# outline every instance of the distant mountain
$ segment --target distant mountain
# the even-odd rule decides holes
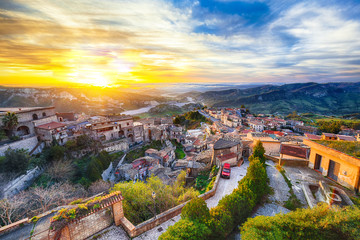
[[[128,92],[127,89],[107,88],[20,88],[0,87],[0,107],[24,107],[47,106],[51,105],[56,107],[56,111],[61,112],[73,111],[78,113],[83,112],[90,114],[115,113],[119,113],[125,110],[129,110],[148,106],[153,101],[160,103],[168,101],[168,98],[162,97],[160,95],[154,96],[132,92]]]
[[[209,106],[218,107],[239,107],[243,104],[253,112],[258,113],[289,113],[295,110],[299,112],[310,112],[336,115],[341,114],[346,114],[360,112],[360,82],[350,83],[331,83],[321,84],[310,82],[306,83],[287,84],[279,86],[269,85],[246,89],[233,89],[221,91],[209,91],[196,96],[197,101],[202,102]]]

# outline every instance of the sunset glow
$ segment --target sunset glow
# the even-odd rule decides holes
[[[291,1],[284,5],[279,0],[265,1],[233,1],[229,0],[191,1],[140,0],[134,1],[93,1],[5,0],[0,2],[0,74],[1,84],[10,85],[45,86],[54,86],[86,84],[90,86],[114,86],[158,83],[163,84],[188,82],[205,83],[275,82],[338,81],[353,81],[359,78],[360,37],[359,5],[358,1],[332,2],[322,0],[312,1]]]

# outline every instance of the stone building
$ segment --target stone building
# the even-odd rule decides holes
[[[265,125],[262,122],[258,121],[251,121],[248,123],[251,128],[257,132],[261,132],[265,129]]]
[[[247,133],[247,135],[246,139],[253,141],[253,146],[255,145],[257,141],[261,141],[265,150],[265,153],[268,155],[279,156],[281,143],[280,141],[269,136],[269,134],[263,133],[253,132],[249,132],[251,133]]]
[[[295,132],[296,131],[302,133],[308,133],[316,135],[318,132],[318,128],[309,126],[297,125],[294,127]]]
[[[140,142],[144,141],[144,128],[142,124],[138,124],[134,125],[133,118],[128,116],[114,116],[108,117],[98,116],[90,118],[89,123],[90,121],[89,128],[93,134],[94,138],[103,141],[110,141],[118,139],[125,138],[131,143]]]
[[[229,163],[232,167],[238,165],[241,158],[242,149],[241,144],[240,142],[233,141],[222,139],[218,139],[213,146],[213,149],[212,164],[216,164],[217,166],[221,166],[225,163]]]
[[[55,140],[61,145],[65,144],[67,140],[66,124],[55,122],[49,122],[51,123],[44,124],[37,126],[36,127],[36,132],[38,136],[39,140],[44,141],[45,145],[50,146],[53,140]]]
[[[11,112],[15,113],[18,118],[18,125],[16,126],[14,134],[17,136],[21,137],[29,135],[29,136],[33,136],[36,134],[35,129],[36,126],[44,124],[58,120],[55,114],[55,107],[28,107],[24,108],[20,107],[18,108],[0,108],[0,126],[2,125],[2,121],[1,121],[3,117],[7,112]]]

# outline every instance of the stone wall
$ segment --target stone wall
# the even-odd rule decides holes
[[[0,146],[0,156],[4,156],[5,155],[5,151],[9,148],[14,149],[25,149],[29,151],[29,152],[35,148],[38,143],[38,140],[36,136],[25,139],[17,141],[9,144],[6,144],[2,146]]]
[[[33,182],[43,171],[43,170],[38,167],[34,168],[34,169],[27,171],[27,173],[17,178],[12,181],[4,188],[3,193],[4,197],[7,198],[11,197],[17,194],[21,191],[24,190],[30,186]]]
[[[129,149],[129,144],[127,140],[126,139],[122,139],[122,140],[115,141],[107,143],[104,144],[104,150],[108,152],[121,151],[128,151]]]
[[[81,240],[85,239],[106,228],[112,225],[114,221],[113,218],[113,214],[111,208],[112,207],[107,207],[84,218],[83,218],[76,222],[68,224],[68,227],[70,235],[71,240]]]

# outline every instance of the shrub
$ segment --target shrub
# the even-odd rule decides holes
[[[0,171],[21,173],[21,174],[25,173],[28,166],[29,161],[30,157],[25,149],[18,149],[14,150],[14,149],[9,148],[5,151],[5,155],[3,160],[2,161],[2,168]]]
[[[248,220],[241,228],[241,235],[243,240],[264,239],[315,239],[322,240],[359,239],[360,233],[360,208],[356,207],[346,207],[342,209],[338,208],[329,208],[326,204],[322,204],[312,209],[298,209],[287,214],[278,214],[273,217],[259,216]]]
[[[205,222],[209,219],[210,215],[209,210],[207,206],[205,201],[201,198],[195,198],[185,205],[181,212],[181,216],[183,219],[186,218],[193,221],[204,222]]]
[[[232,214],[226,209],[222,206],[220,207],[216,207],[211,209],[210,212],[210,219],[207,224],[208,226],[211,230],[211,234],[210,238],[213,239],[225,239],[228,234],[232,231],[233,227],[233,223]]]
[[[167,231],[162,234],[159,238],[159,240],[197,240],[208,239],[208,237],[211,233],[211,231],[206,224],[197,222],[196,221],[192,221],[188,219],[182,219],[174,225],[169,227]]]

